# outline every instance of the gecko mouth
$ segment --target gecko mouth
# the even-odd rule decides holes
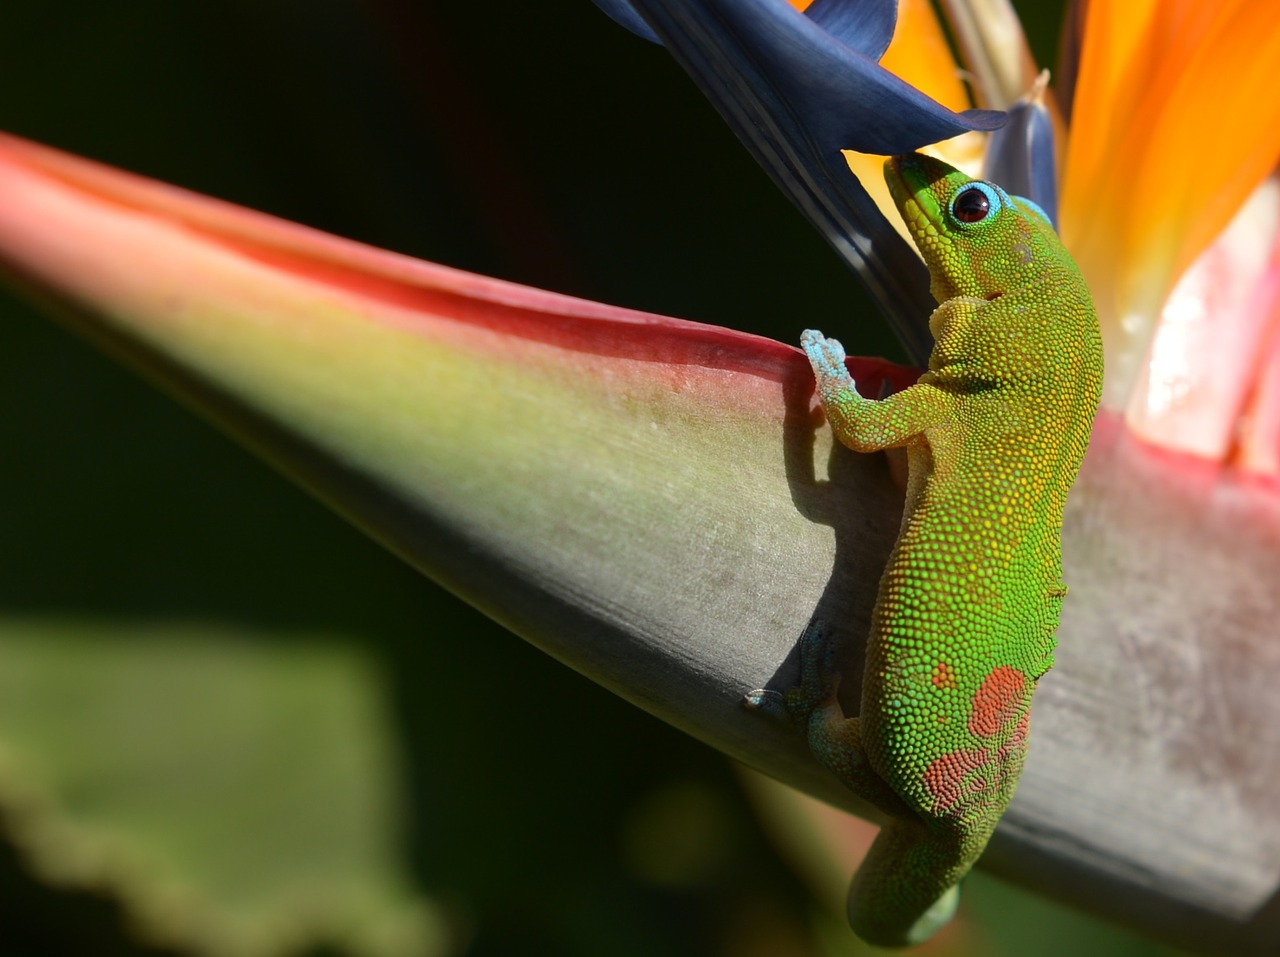
[[[964,303],[977,304],[989,302],[999,298],[1005,294],[1002,292],[997,292],[986,296],[958,295],[950,298],[940,303],[940,306],[955,303]]]

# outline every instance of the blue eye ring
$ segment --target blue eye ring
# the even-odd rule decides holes
[[[980,181],[973,181],[964,185],[951,199],[948,210],[951,219],[960,228],[974,227],[988,221],[998,215],[1004,204],[1000,191],[990,184]]]

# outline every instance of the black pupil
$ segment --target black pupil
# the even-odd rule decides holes
[[[971,188],[960,193],[955,200],[953,207],[954,214],[959,221],[965,223],[975,223],[980,221],[988,215],[990,208],[990,202],[982,190],[975,188]]]

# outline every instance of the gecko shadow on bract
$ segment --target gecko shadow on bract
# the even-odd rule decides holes
[[[833,528],[836,548],[830,576],[812,613],[838,644],[837,654],[843,677],[839,697],[847,715],[858,714],[867,639],[879,582],[899,531],[904,499],[903,487],[895,478],[888,453],[858,454],[833,439],[816,399],[813,378],[806,365],[801,375],[788,377],[784,387],[783,455],[788,484],[795,507],[807,520]],[[880,397],[909,386],[919,373],[876,360],[850,359],[851,371],[863,392]],[[765,687],[782,694],[799,682],[799,633],[792,648]],[[817,460],[826,455],[825,479]]]

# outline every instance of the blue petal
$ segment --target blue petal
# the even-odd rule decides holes
[[[895,0],[815,0],[803,13],[828,33],[858,53],[877,61],[882,57],[892,38],[896,23],[897,5]]]
[[[616,22],[642,38],[655,43],[661,43],[661,41],[644,20],[626,0],[594,0],[595,4]]]
[[[1050,115],[1041,98],[1034,92],[1009,108],[1007,126],[994,132],[988,141],[983,177],[997,182],[1010,194],[1027,198],[1039,206],[1053,225],[1057,226],[1057,185],[1054,130]]]
[[[817,23],[827,32],[857,52],[878,61],[889,45],[896,25],[896,0],[814,0],[802,14]],[[618,23],[642,38],[657,43],[662,42],[628,0],[593,0],[599,8]]]
[[[969,130],[991,130],[1003,125],[1003,113],[984,110],[951,111],[879,66],[876,59],[890,39],[897,6],[892,0],[817,0],[813,17],[800,14],[784,0],[594,0],[607,14],[642,35],[657,36],[691,73],[691,60],[719,74],[721,85],[735,86],[750,78],[753,87],[736,91],[764,104],[794,110],[806,131],[833,149],[848,149],[889,155],[903,153]],[[857,46],[851,45],[823,27],[825,20],[836,24]],[[756,89],[757,82],[771,89]]]
[[[844,162],[841,149],[895,156],[972,129],[991,130],[1003,124],[1003,113],[972,110],[956,114],[899,79],[858,48],[879,53],[893,25],[885,12],[897,9],[888,0],[824,0],[819,20],[801,15],[783,0],[596,0],[614,18],[626,23],[622,7],[639,14],[703,91],[754,156],[856,272],[888,316],[912,361],[924,366],[933,345],[926,321],[934,306],[927,273],[918,256],[890,226]],[[822,21],[834,23],[853,46],[824,29]]]

